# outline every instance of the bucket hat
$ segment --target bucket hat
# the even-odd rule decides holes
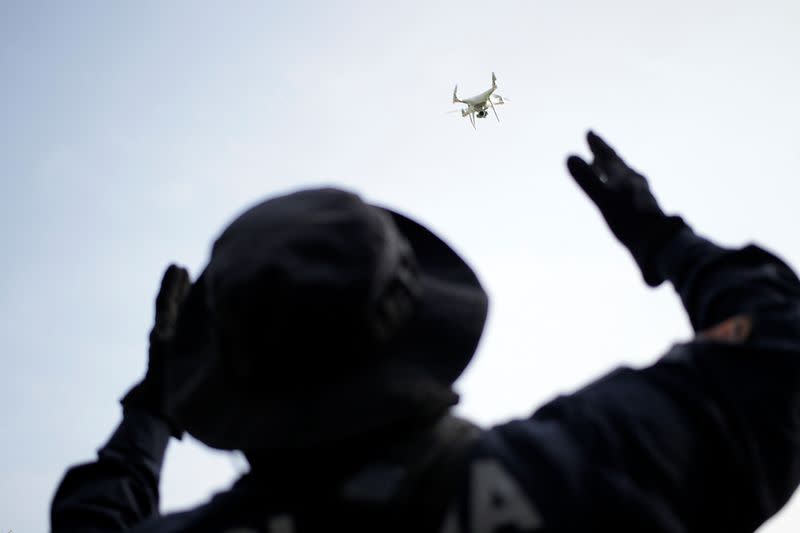
[[[472,359],[485,323],[489,300],[475,273],[453,249],[423,225],[395,211],[366,203],[355,193],[333,188],[303,190],[263,201],[238,216],[215,241],[208,264],[192,286],[179,314],[173,353],[167,365],[168,394],[167,411],[191,435],[213,448],[249,450],[309,448],[339,441],[417,418],[439,414],[459,401],[451,386]]]

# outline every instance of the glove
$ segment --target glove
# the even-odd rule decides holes
[[[646,179],[627,165],[604,140],[590,131],[587,135],[587,140],[594,157],[591,165],[574,154],[567,159],[568,170],[580,187],[597,206],[615,237],[629,250],[640,269],[646,283],[653,288],[664,281],[664,275],[659,271],[657,260],[659,253],[672,238],[683,228],[687,226],[680,216],[666,216],[652,194]]]
[[[162,419],[170,425],[174,437],[181,438],[183,431],[166,411],[166,393],[165,364],[170,355],[179,309],[188,294],[191,284],[188,272],[184,268],[171,264],[165,271],[155,303],[155,322],[149,336],[148,368],[144,378],[130,389],[120,401],[124,409],[137,408]]]

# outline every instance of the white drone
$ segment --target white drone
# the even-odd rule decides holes
[[[476,96],[464,99],[459,99],[457,95],[457,84],[455,87],[453,95],[453,103],[458,103],[465,104],[467,107],[460,110],[462,117],[469,116],[472,126],[476,129],[475,117],[480,118],[485,118],[488,114],[487,108],[491,107],[499,123],[499,117],[494,106],[504,104],[506,100],[498,94],[494,94],[497,88],[496,77],[492,72],[492,87],[488,90]]]

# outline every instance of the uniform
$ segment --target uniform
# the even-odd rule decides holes
[[[573,394],[556,398],[529,417],[481,430],[448,416],[423,432],[415,444],[400,443],[387,457],[367,460],[343,450],[325,455],[296,456],[284,466],[254,464],[252,472],[199,508],[161,517],[158,512],[158,480],[170,428],[158,418],[131,408],[95,462],[69,469],[55,496],[51,514],[53,532],[193,532],[436,531],[443,533],[478,533],[582,531],[665,532],[753,531],[787,502],[800,481],[800,281],[784,262],[757,246],[726,250],[684,228],[661,251],[654,265],[675,287],[697,334],[690,342],[677,344],[653,365],[642,369],[619,368]]]

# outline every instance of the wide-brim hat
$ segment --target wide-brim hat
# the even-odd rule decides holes
[[[472,269],[452,248],[423,225],[392,210],[368,204],[351,192],[328,188],[301,191],[262,202],[237,217],[215,242],[209,263],[193,285],[179,315],[173,353],[166,366],[168,389],[167,411],[187,432],[213,448],[242,450],[308,448],[333,443],[440,413],[459,400],[451,387],[473,357],[486,320],[489,299]]]

